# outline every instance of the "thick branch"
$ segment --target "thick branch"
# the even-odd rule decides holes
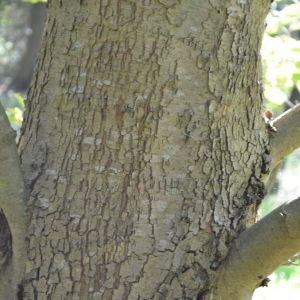
[[[270,169],[272,170],[289,154],[296,149],[300,147],[300,103],[282,114],[273,121],[273,125],[277,128],[277,132],[273,132],[270,140],[271,156],[272,160]]]
[[[294,254],[300,250],[300,197],[292,202],[286,203],[279,207],[241,234],[234,243],[225,265],[220,284],[220,292],[224,299],[251,299],[254,289],[258,287],[262,281],[280,265],[288,260]],[[235,286],[234,290],[231,288]]]
[[[20,165],[15,140],[15,135],[7,119],[4,109],[0,103],[0,192],[1,223],[2,227],[0,231],[0,239],[1,243],[0,250],[1,255],[5,255],[6,259],[0,267],[0,299],[16,299],[17,286],[22,278],[24,270],[24,254],[25,248],[24,244],[25,232],[24,199],[24,189],[23,180],[20,169]],[[6,251],[11,251],[10,246],[10,230],[12,237],[12,255]]]

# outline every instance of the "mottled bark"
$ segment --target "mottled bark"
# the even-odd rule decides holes
[[[44,37],[36,74],[28,96],[27,110],[20,145],[22,164],[28,189],[28,210],[30,217],[28,253],[25,288],[26,299],[197,299],[222,299],[216,288],[217,276],[233,240],[241,231],[254,222],[257,206],[263,195],[263,187],[260,178],[269,141],[262,118],[261,73],[259,52],[269,1],[165,1],[116,1],[93,0],[87,1],[50,1]]]

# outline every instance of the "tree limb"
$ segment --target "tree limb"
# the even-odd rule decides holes
[[[283,204],[251,227],[244,231],[234,242],[226,262],[221,273],[219,288],[220,299],[251,299],[255,288],[259,287],[263,280],[279,266],[300,250],[300,197],[296,200]],[[300,146],[300,104],[298,104],[275,119],[271,124],[271,128],[275,127],[277,131],[271,132],[270,143],[270,154],[271,158],[270,167],[271,172],[275,170],[284,158]],[[232,290],[232,286],[237,287]]]
[[[220,293],[224,299],[251,299],[253,292],[269,274],[293,255],[300,250],[300,197],[297,199],[282,205],[248,229],[243,232],[236,240],[233,245],[224,267],[220,282]],[[236,287],[233,292],[232,286]]]
[[[1,248],[0,252],[3,258],[6,257],[6,259],[0,267],[0,299],[15,299],[18,287],[24,271],[24,256],[25,248],[24,244],[25,234],[25,220],[24,197],[24,188],[23,179],[20,168],[20,164],[15,141],[15,135],[10,125],[5,112],[0,103],[0,193],[1,223],[2,227],[0,231]],[[11,242],[11,234],[12,236],[12,255],[6,252],[11,250],[9,246]],[[4,228],[5,221],[7,226]]]
[[[288,110],[282,114],[273,121],[273,124],[277,130],[277,132],[271,133],[270,143],[271,155],[271,160],[272,158],[270,169],[272,170],[288,155],[296,149],[300,147],[300,104],[299,104]]]

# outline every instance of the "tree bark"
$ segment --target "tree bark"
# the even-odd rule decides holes
[[[242,233],[234,242],[226,263],[223,266],[224,274],[221,278],[220,286],[222,296],[226,299],[248,299],[256,287],[259,287],[262,283],[272,271],[287,261],[287,257],[291,257],[299,251],[300,239],[300,223],[299,219],[300,211],[300,198],[284,204],[277,208],[268,215]],[[239,288],[233,290],[230,288],[233,284]]]
[[[0,281],[0,299],[14,299],[19,292],[25,269],[25,236],[26,230],[25,205],[24,207],[25,194],[22,174],[21,173],[20,161],[17,153],[17,149],[15,141],[15,135],[10,125],[4,110],[0,103],[0,194]]]
[[[266,162],[264,153],[268,152],[268,135],[262,118],[261,73],[259,52],[269,1],[174,1],[170,0],[150,1],[50,1],[43,42],[36,73],[28,97],[27,109],[19,148],[27,188],[29,192],[27,205],[30,217],[28,254],[24,287],[25,299],[222,299],[217,284],[217,278],[233,241],[239,233],[254,222],[257,207],[263,196],[263,185],[260,178]]]
[[[273,125],[274,125],[277,131],[272,134],[270,141],[272,162],[271,160],[271,167],[272,169],[279,165],[285,157],[295,150],[300,147],[300,104],[293,107],[282,114],[273,121]]]
[[[268,158],[269,162],[268,168],[269,168],[268,172],[263,176],[263,180],[268,191],[271,189],[276,179],[276,175],[280,168],[280,164],[283,160],[286,157],[290,154],[295,150],[300,147],[300,103],[292,108],[283,113],[274,120],[270,120],[271,124],[270,128],[273,128],[273,131],[270,131],[270,154]]]

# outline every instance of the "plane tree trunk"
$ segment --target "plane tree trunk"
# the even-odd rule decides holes
[[[196,0],[124,1],[91,0],[87,1],[50,1],[43,39],[36,72],[28,96],[25,118],[19,149],[27,192],[27,211],[29,219],[26,270],[24,281],[24,299],[227,299],[219,279],[224,275],[224,263],[234,239],[255,221],[257,207],[263,196],[262,172],[266,172],[266,154],[269,150],[269,138],[262,116],[262,91],[260,57],[259,53],[269,1],[200,1]],[[262,278],[258,276],[243,296],[250,298],[253,291]],[[231,294],[239,287],[230,284]]]

